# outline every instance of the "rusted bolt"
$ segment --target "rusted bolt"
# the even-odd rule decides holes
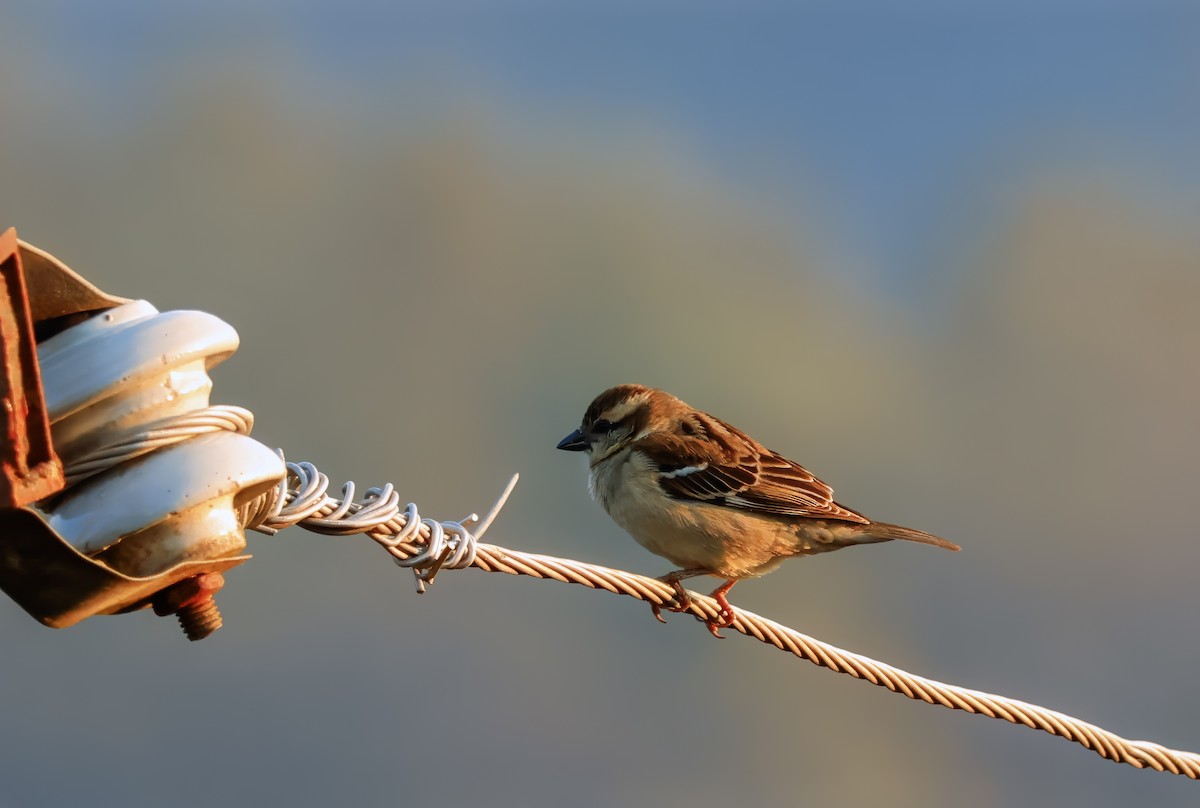
[[[190,641],[200,640],[210,635],[222,626],[222,619],[213,596],[224,584],[223,574],[218,573],[206,573],[185,580],[158,593],[153,600],[153,609],[158,616],[176,614],[185,634]]]

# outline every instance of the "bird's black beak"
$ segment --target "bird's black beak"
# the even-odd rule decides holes
[[[557,449],[568,451],[583,451],[587,449],[589,445],[584,433],[577,429],[560,441],[557,445]]]

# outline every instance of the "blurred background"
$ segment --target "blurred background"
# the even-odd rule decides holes
[[[668,571],[589,502],[581,459],[553,450],[595,394],[616,382],[652,383],[740,426],[829,480],[845,505],[960,542],[960,555],[895,544],[798,561],[735,590],[735,603],[830,642],[941,680],[1020,698],[1174,748],[1200,750],[1195,586],[1200,324],[1200,11],[1194,3],[919,3],[902,12],[883,2],[763,4],[698,3],[54,3],[6,7],[0,31],[0,220],[111,293],[215,313],[241,332],[242,350],[216,371],[214,401],[252,408],[259,440],[362,486],[391,481],[426,514],[447,520],[487,509],[512,471],[523,479],[488,541],[653,574]],[[373,542],[291,532],[249,538],[254,560],[226,576],[223,631],[197,645],[148,612],[48,631],[2,599],[4,719],[0,724],[0,805],[671,805],[1194,805],[1196,784],[1116,764],[1044,734],[928,706],[806,664],[739,636],[715,643],[700,624],[674,615],[661,627],[643,604],[560,584],[470,571],[443,573],[424,597]]]

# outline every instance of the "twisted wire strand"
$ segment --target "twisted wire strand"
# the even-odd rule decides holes
[[[471,568],[576,584],[664,606],[674,604],[674,592],[668,584],[654,578],[569,559],[516,551],[478,541],[507,499],[518,479],[515,475],[473,535],[466,527],[477,520],[474,514],[459,522],[439,522],[421,517],[411,502],[402,511],[392,485],[369,489],[361,502],[352,502],[354,485],[346,483],[341,502],[327,495],[328,479],[310,463],[288,464],[289,477],[270,497],[269,505],[260,503],[249,527],[270,532],[292,524],[335,536],[363,532],[384,546],[400,566],[412,567],[421,593],[441,568]],[[1200,754],[1170,749],[1153,742],[1128,739],[1068,715],[1019,700],[938,682],[836,647],[738,607],[729,628],[815,664],[926,703],[998,719],[1045,732],[1075,742],[1108,760],[1200,780]],[[691,591],[690,613],[700,620],[715,620],[719,607],[714,599]]]
[[[1019,700],[938,682],[826,643],[738,607],[732,629],[825,668],[857,678],[917,700],[1037,729],[1079,744],[1112,761],[1200,779],[1200,754],[1169,749],[1154,742],[1127,739],[1068,715]],[[563,558],[518,552],[491,545],[479,544],[474,566],[483,570],[551,579],[625,595],[662,606],[675,602],[672,587],[656,579]],[[688,611],[702,621],[715,619],[720,608],[713,598],[689,591],[692,601]]]

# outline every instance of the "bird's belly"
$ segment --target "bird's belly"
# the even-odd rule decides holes
[[[669,560],[682,569],[702,569],[727,578],[753,577],[769,571],[785,558],[804,551],[798,547],[793,527],[781,521],[763,519],[716,505],[688,504],[666,501],[660,495],[653,498],[623,497],[608,508],[611,517],[647,550]]]
[[[750,503],[734,498],[718,499],[719,490],[712,491],[713,500],[670,497],[662,485],[663,469],[646,451],[617,442],[605,450],[588,452],[590,493],[613,520],[649,551],[667,559],[681,569],[707,573],[733,579],[763,575],[777,567],[786,558],[827,552],[851,545],[884,541],[897,536],[872,534],[871,523],[849,511],[834,510],[829,518],[815,518],[804,511],[777,513],[769,508],[736,507]],[[676,474],[702,471],[704,464],[698,469],[679,469]]]
[[[768,573],[787,557],[835,548],[825,544],[829,537],[814,535],[812,529],[821,524],[811,520],[800,521],[759,514],[724,506],[685,502],[668,498],[659,487],[652,469],[635,459],[613,459],[617,462],[605,462],[592,467],[589,484],[593,496],[614,521],[650,552],[667,559],[682,569],[701,569],[726,578],[752,577]]]

